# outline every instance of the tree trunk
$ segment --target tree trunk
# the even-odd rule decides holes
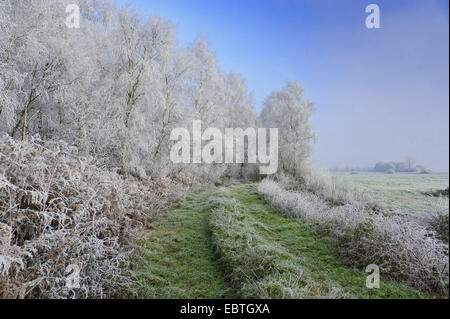
[[[125,171],[125,159],[126,155],[128,138],[129,132],[129,124],[130,112],[127,112],[126,114],[125,127],[125,134],[122,145],[121,162],[121,167],[123,171],[124,173]]]
[[[26,131],[27,123],[28,106],[26,106],[23,113],[23,118],[22,135],[22,141],[24,140]]]

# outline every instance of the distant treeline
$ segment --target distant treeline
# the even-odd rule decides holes
[[[421,165],[415,165],[413,160],[408,157],[405,161],[401,162],[392,161],[386,162],[377,162],[374,167],[352,167],[348,166],[343,168],[333,168],[330,170],[337,172],[371,172],[394,173],[398,172],[403,173],[416,173],[427,174],[432,172],[428,169]]]
[[[373,170],[376,172],[380,172],[393,173],[397,172],[412,173],[430,173],[431,171],[423,166],[421,165],[415,165],[417,166],[410,165],[409,166],[407,162],[395,162],[391,161],[393,162],[377,162]]]

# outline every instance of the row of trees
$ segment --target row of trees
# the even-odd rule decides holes
[[[408,158],[403,162],[397,162],[393,161],[389,162],[379,162],[374,165],[373,171],[378,172],[393,173],[397,172],[406,173],[414,173],[418,172],[422,174],[426,174],[432,172],[421,165],[415,165],[412,158]]]
[[[415,159],[411,156],[406,156],[404,161],[377,162],[373,167],[351,167],[349,166],[341,168],[332,168],[331,171],[342,172],[350,172],[354,173],[359,172],[374,172],[393,173],[397,172],[406,173],[414,173],[418,172],[424,174],[431,173],[431,170],[428,169],[421,165],[416,165]]]
[[[82,19],[80,29],[65,26],[66,8],[73,0],[24,0],[0,8],[0,130],[17,139],[37,134],[44,140],[64,140],[78,148],[80,154],[93,157],[108,167],[120,167],[122,171],[132,171],[154,175],[168,175],[193,166],[178,168],[170,163],[170,131],[175,127],[191,128],[193,119],[201,119],[204,127],[278,127],[280,131],[280,162],[285,170],[298,174],[309,158],[311,141],[314,137],[309,121],[314,106],[303,98],[304,91],[297,82],[289,82],[282,91],[272,93],[265,102],[261,116],[255,112],[253,95],[247,89],[245,78],[236,73],[219,70],[215,56],[206,40],[200,36],[187,46],[180,46],[175,37],[175,28],[171,23],[158,16],[145,17],[132,8],[119,8],[112,2],[105,0],[79,0]],[[231,165],[216,165],[205,167],[198,165],[194,168],[203,174],[230,175],[243,175],[242,164],[237,169]]]

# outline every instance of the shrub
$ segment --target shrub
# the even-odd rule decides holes
[[[132,286],[128,273],[128,258],[132,250],[133,236],[159,212],[178,199],[188,187],[165,179],[153,180],[145,179],[140,182],[122,178],[117,174],[99,169],[88,159],[76,156],[78,150],[62,142],[52,142],[45,144],[35,138],[20,143],[6,136],[0,139],[0,297],[9,298],[98,298],[117,297]],[[80,290],[66,287],[66,268],[72,264],[78,265],[80,272]]]
[[[423,218],[428,226],[436,233],[438,237],[448,244],[449,240],[449,211],[448,202],[440,200],[438,204],[429,211],[422,213]]]
[[[379,265],[383,272],[396,279],[423,290],[440,295],[448,295],[449,268],[448,263],[448,245],[436,238],[433,233],[419,224],[399,216],[387,216],[372,210],[364,209],[364,206],[356,206],[349,204],[338,206],[331,206],[316,195],[307,192],[297,191],[287,191],[275,182],[265,179],[259,185],[259,191],[274,209],[287,216],[301,219],[305,222],[315,225],[318,231],[326,234],[332,238],[333,242],[341,256],[349,263],[358,266],[363,267],[373,263]]]
[[[388,215],[391,214],[391,209],[384,204],[376,200],[366,193],[357,188],[345,183],[337,177],[320,170],[312,169],[304,176],[302,182],[290,175],[284,174],[278,174],[275,178],[284,189],[295,191],[302,191],[311,192],[326,202],[333,206],[340,206],[349,204],[360,208],[384,213]]]

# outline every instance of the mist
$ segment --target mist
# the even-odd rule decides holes
[[[328,33],[322,38],[324,48],[329,51],[329,58],[318,75],[325,85],[314,90],[311,95],[317,109],[312,121],[320,139],[315,147],[314,158],[319,166],[327,168],[349,166],[371,167],[378,161],[403,160],[407,154],[413,156],[417,162],[436,171],[448,171],[449,163],[449,93],[448,9],[441,7],[435,2],[419,1],[390,10],[384,10],[381,5],[381,28],[376,30],[359,28],[338,28]]]

